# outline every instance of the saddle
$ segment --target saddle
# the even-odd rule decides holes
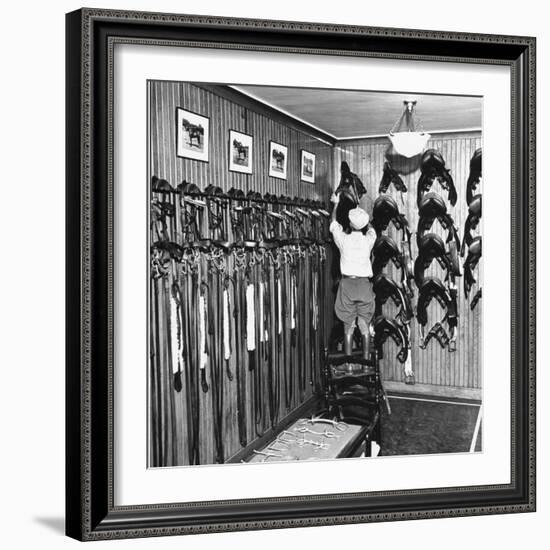
[[[372,265],[374,275],[380,274],[390,259],[391,259],[396,267],[401,267],[401,254],[394,240],[390,237],[386,235],[381,235],[375,242],[372,251],[373,260]]]
[[[408,337],[406,332],[397,320],[380,315],[373,320],[372,324],[375,336],[374,337],[374,345],[378,352],[380,360],[383,358],[383,345],[389,336],[400,348],[400,349],[396,357],[401,363],[405,363],[408,356]]]
[[[227,196],[233,199],[241,200],[245,198],[245,194],[243,190],[233,187],[227,192]]]
[[[380,273],[374,278],[373,285],[373,290],[375,294],[375,316],[380,316],[382,313],[382,307],[390,297],[395,305],[400,308],[399,317],[403,322],[408,322],[413,316],[412,307],[410,301],[407,296],[396,282],[384,274]]]
[[[178,183],[177,189],[179,193],[190,195],[196,195],[201,194],[201,191],[199,187],[195,184],[188,182],[184,181],[179,184]]]
[[[367,191],[359,177],[355,173],[351,172],[351,169],[346,161],[342,161],[341,166],[341,177],[340,182],[335,192],[340,194],[344,197],[346,197],[358,204],[360,199]]]
[[[396,202],[390,195],[380,195],[375,201],[373,207],[372,223],[378,235],[387,228],[391,220],[398,230],[403,230],[409,226],[405,216],[400,213]]]
[[[224,197],[226,196],[224,192],[221,187],[217,186],[212,185],[214,184],[209,184],[205,189],[205,193],[212,196]]]
[[[424,272],[431,264],[435,258],[442,268],[448,272],[447,276],[452,273],[453,267],[445,249],[445,245],[440,237],[433,233],[428,233],[420,239],[418,256],[415,261],[414,268],[414,278],[418,288],[421,288],[424,280]]]
[[[457,194],[453,179],[450,174],[450,170],[445,167],[445,162],[441,154],[436,149],[429,149],[424,152],[421,161],[421,175],[418,182],[417,189],[417,204],[419,208],[422,198],[431,188],[435,180],[447,191],[449,203],[454,206],[457,201]]]
[[[458,310],[456,289],[452,290],[447,289],[437,277],[427,277],[421,287],[419,293],[419,297],[417,305],[417,317],[420,327],[421,336],[419,345],[424,350],[432,338],[436,338],[442,347],[448,347],[449,351],[455,351],[456,347],[456,328],[458,324]],[[434,297],[446,311],[443,320],[447,320],[451,333],[450,337],[446,332],[441,322],[436,323],[430,330],[426,336],[424,336],[424,329],[427,322],[427,308]]]
[[[465,222],[464,231],[464,237],[461,250],[461,255],[464,256],[466,246],[470,246],[474,238],[471,232],[476,229],[481,218],[482,212],[482,198],[481,194],[477,194],[472,199],[468,207],[468,215]]]
[[[470,169],[469,176],[467,181],[466,190],[466,200],[469,205],[472,201],[473,197],[481,178],[482,174],[482,149],[478,148],[474,153],[470,161]]]
[[[460,238],[456,227],[452,218],[447,212],[446,204],[440,195],[434,192],[428,192],[421,200],[419,208],[419,219],[417,229],[417,244],[420,248],[420,242],[424,234],[431,229],[435,219],[437,219],[443,228],[448,231],[447,243],[454,242],[453,248],[458,252],[460,248]]]
[[[443,309],[447,310],[451,301],[451,297],[449,292],[439,278],[431,276],[425,278],[419,290],[419,296],[417,304],[417,320],[421,326],[425,326],[427,323],[427,309],[433,298],[435,298]]]
[[[151,188],[153,192],[160,193],[164,193],[168,194],[174,192],[174,189],[166,179],[160,179],[156,176],[152,176],[151,184]]]
[[[388,161],[384,161],[384,165],[382,178],[379,187],[379,193],[386,193],[388,189],[390,184],[393,184],[396,190],[402,192],[407,192],[407,188],[402,179],[397,172],[393,169]]]
[[[358,176],[351,171],[349,166],[346,161],[342,161],[341,166],[341,177],[340,182],[334,193],[341,195],[337,206],[336,221],[345,229],[350,229],[348,212],[352,209],[357,207],[362,196],[366,193],[366,189]]]
[[[476,236],[472,241],[468,249],[468,253],[464,265],[464,290],[467,297],[471,288],[476,281],[476,279],[473,274],[473,271],[476,267],[482,255],[482,240],[481,236]]]

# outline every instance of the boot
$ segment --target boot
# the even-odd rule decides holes
[[[353,334],[353,333],[348,334],[346,332],[344,335],[344,352],[346,356],[351,356],[352,352]]]
[[[364,360],[369,360],[369,350],[370,336],[368,333],[362,335],[363,356]]]

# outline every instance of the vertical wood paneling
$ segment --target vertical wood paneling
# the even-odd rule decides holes
[[[418,347],[418,325],[414,319],[411,328],[413,366],[418,383],[470,388],[481,388],[481,309],[480,305],[472,312],[464,295],[462,278],[458,278],[459,325],[456,352],[452,353],[442,349],[436,341],[432,340],[424,351]],[[345,159],[367,187],[367,196],[362,201],[362,206],[372,213],[372,205],[378,194],[378,189],[389,141],[385,138],[339,142],[334,150],[333,181],[338,181],[340,162]],[[452,175],[457,190],[458,200],[455,207],[448,206],[462,239],[464,223],[467,217],[466,182],[469,172],[469,162],[475,150],[481,146],[481,136],[479,132],[469,133],[441,134],[433,137],[427,145],[441,151]],[[400,194],[391,186],[387,192],[393,196],[402,212],[407,216],[412,232],[416,231],[418,216],[416,201],[417,182],[421,171],[417,167],[411,173],[402,177],[408,188],[408,193]],[[395,358],[397,351],[393,343],[387,343],[383,367],[385,380],[403,381],[402,367]],[[428,328],[443,317],[444,313],[434,299],[428,310]],[[444,272],[434,261],[427,274],[443,277]],[[447,236],[436,220],[432,230],[442,236]],[[391,224],[388,232],[396,241],[401,237]],[[399,274],[392,264],[387,271],[396,280]],[[436,182],[432,189],[441,193],[446,199],[447,195]],[[417,257],[416,235],[413,234],[413,258]],[[482,258],[476,274],[481,282]],[[393,314],[392,306],[386,306],[388,314]],[[416,291],[414,306],[418,295]]]
[[[175,187],[184,180],[194,183],[203,189],[210,184],[216,185],[227,191],[233,187],[246,191],[251,190],[326,201],[330,194],[333,160],[332,146],[284,124],[192,84],[177,82],[149,82],[150,100],[150,174],[166,179]],[[169,336],[166,313],[170,285],[161,280],[151,286],[151,304],[156,303],[153,285],[158,284],[160,342],[157,350],[153,337],[151,344],[152,358],[158,353],[161,366],[160,370],[151,369],[151,413],[159,419],[151,418],[151,427],[163,427],[155,445],[153,437],[150,453],[152,464],[171,466],[188,464],[187,419],[187,399],[185,390],[179,393],[174,391],[168,350]],[[210,117],[210,158],[208,163],[176,157],[176,106]],[[223,418],[224,450],[226,459],[241,449],[238,433],[236,402],[236,380],[230,381],[223,373],[222,377],[224,392],[224,411]],[[253,135],[253,174],[249,175],[229,171],[229,132],[232,129]],[[213,463],[215,454],[213,432],[212,391],[204,393],[200,391],[199,409],[200,463]],[[287,181],[268,177],[269,147],[270,139],[288,147]],[[316,154],[316,184],[301,182],[299,177],[302,148]],[[279,408],[280,419],[303,402],[298,390],[298,369],[292,368],[295,392],[288,411],[282,397]],[[247,415],[247,442],[252,442],[257,436],[253,420],[253,401],[249,398],[246,403]],[[244,377],[247,397],[253,396],[253,379],[247,364],[247,358],[242,358],[241,372]],[[313,394],[308,382],[311,365],[307,363],[305,400]],[[236,357],[234,352],[229,363],[232,373],[236,370]],[[332,303],[325,301],[325,311],[332,315]],[[269,418],[267,399],[263,409],[264,419]],[[237,345],[236,336],[232,330],[233,351]],[[176,200],[176,219],[179,220],[180,206]],[[290,343],[290,331],[286,330],[286,341]],[[307,294],[310,290],[306,283],[303,291]],[[265,374],[263,383],[265,388],[268,380]],[[310,344],[307,332],[305,345]]]
[[[386,139],[359,140],[339,143],[334,147],[285,124],[283,120],[276,120],[192,84],[177,82],[150,82],[150,174],[166,179],[174,186],[184,180],[194,183],[202,189],[211,183],[225,190],[234,188],[327,201],[339,178],[340,161],[346,160],[363,181],[368,191],[361,204],[370,213],[376,197],[388,143]],[[481,306],[471,313],[463,292],[462,279],[458,279],[459,329],[456,353],[449,353],[433,340],[425,351],[418,348],[418,327],[416,321],[412,321],[412,361],[418,383],[474,388],[481,388]],[[151,346],[152,355],[158,353],[165,368],[150,380],[152,388],[161,388],[164,395],[172,397],[161,400],[153,406],[163,428],[159,435],[160,445],[150,448],[151,458],[164,452],[164,463],[168,465],[187,464],[186,419],[187,404],[185,393],[175,394],[166,351],[167,341],[161,342],[158,351],[152,339]],[[481,144],[480,133],[434,136],[428,146],[440,149],[452,173],[458,193],[458,204],[450,211],[461,234],[467,214],[465,199],[465,184],[472,154]],[[210,160],[206,163],[176,157],[176,106],[210,117]],[[229,129],[253,135],[253,175],[246,175],[229,171]],[[240,449],[236,420],[236,384],[223,376],[225,407],[223,424],[226,458]],[[201,393],[200,406],[201,462],[211,463],[214,456],[214,444],[212,434],[212,395]],[[417,224],[416,188],[419,172],[417,168],[403,178],[409,190],[403,196],[390,187],[390,191],[415,232]],[[269,149],[270,139],[288,147],[287,181],[268,177]],[[385,380],[399,381],[403,379],[402,365],[394,358],[398,350],[393,342],[387,342],[383,364]],[[316,155],[316,184],[300,182],[300,149],[306,149]],[[323,308],[329,332],[333,316],[333,284],[328,280]],[[444,313],[434,301],[428,311],[428,326],[441,319]],[[252,395],[253,381],[248,368],[243,368],[248,395]],[[248,443],[256,437],[253,422],[248,422]],[[442,276],[441,268],[434,262],[429,274]],[[399,242],[400,234],[390,225],[389,234]],[[283,398],[279,408],[279,418],[287,413]],[[251,399],[247,405],[248,419],[253,417],[253,405]],[[300,395],[296,392],[291,409],[300,404]],[[398,278],[397,270],[391,265],[388,270],[391,277]],[[392,305],[386,305],[388,315],[396,314],[396,308]],[[417,256],[416,239],[413,234],[413,258]],[[435,221],[433,231],[444,234]],[[234,354],[230,365],[234,373],[236,367]],[[162,282],[159,282],[159,296],[163,296]],[[329,252],[326,266],[331,267],[331,257]],[[307,383],[306,399],[312,393]],[[297,389],[297,372],[295,368],[294,382]],[[174,433],[176,443],[172,448],[171,439]],[[483,273],[481,262],[477,274]],[[233,333],[233,350],[237,344]],[[311,292],[307,285],[303,292]],[[440,190],[436,183],[433,190]]]
[[[155,81],[150,83],[151,93],[151,173],[176,185],[184,180],[194,183],[202,189],[211,183],[227,190],[233,187],[247,191],[251,189],[263,193],[272,193],[326,201],[330,195],[333,157],[332,146],[269,117],[258,113],[189,83]],[[176,106],[210,117],[210,159],[207,163],[176,157],[176,145],[175,126]],[[245,132],[253,136],[253,175],[248,175],[229,171],[229,129]],[[268,176],[269,144],[270,139],[288,147],[287,181]],[[316,155],[316,184],[311,184],[300,181],[300,149],[306,149]]]

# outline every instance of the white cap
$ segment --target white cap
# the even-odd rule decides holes
[[[369,216],[367,212],[359,207],[349,210],[349,218],[351,227],[356,230],[360,230],[364,228],[369,222]]]

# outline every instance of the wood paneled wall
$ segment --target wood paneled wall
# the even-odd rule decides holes
[[[249,101],[239,103],[202,86],[179,82],[150,81],[148,86],[150,114],[149,173],[165,179],[175,186],[183,180],[194,183],[203,189],[211,183],[225,190],[233,188],[326,201],[339,180],[340,161],[346,160],[363,181],[369,191],[362,204],[371,214],[372,204],[377,196],[385,157],[389,151],[387,138],[341,141],[332,145],[292,125],[284,116],[270,116],[251,107]],[[459,329],[456,353],[442,350],[436,341],[430,342],[427,349],[421,350],[418,345],[418,324],[412,321],[412,360],[417,383],[462,388],[481,389],[481,304],[471,313],[459,278]],[[158,350],[166,370],[151,377],[152,388],[161,387],[165,398],[154,406],[163,433],[157,435],[163,446],[164,465],[186,464],[185,417],[186,404],[184,394],[173,392],[172,379],[164,351]],[[481,144],[481,134],[477,133],[442,134],[433,137],[427,145],[441,151],[452,174],[458,193],[458,204],[450,210],[462,236],[467,211],[465,188],[471,155]],[[176,157],[176,106],[210,117],[210,159],[208,163]],[[249,175],[229,172],[229,129],[253,135],[253,174]],[[393,187],[389,189],[415,232],[417,224],[416,185],[420,169],[413,162],[401,167],[409,173],[403,177],[409,191],[401,196]],[[240,450],[235,420],[236,410],[235,384],[224,378],[226,401],[229,405],[224,416],[226,458]],[[202,396],[200,409],[201,463],[212,463],[214,452],[211,425],[211,397],[209,393]],[[288,177],[287,181],[268,177],[269,140],[288,146]],[[385,381],[403,381],[402,365],[394,358],[398,350],[392,342],[388,341],[382,366]],[[300,182],[300,149],[306,149],[316,155],[316,184]],[[329,280],[324,308],[329,332],[333,313],[333,296]],[[444,313],[434,300],[428,311],[428,328],[443,317]],[[163,285],[151,285],[151,301],[156,299],[155,294],[167,292]],[[435,261],[429,272],[441,276],[441,270]],[[413,258],[417,255],[416,240],[413,234]],[[249,442],[257,436],[250,425]],[[391,315],[396,312],[387,303],[385,311]],[[445,234],[435,221],[433,230]],[[391,265],[389,274],[397,278],[395,268]],[[390,226],[390,233],[395,239],[398,233]],[[299,406],[301,400],[296,398],[292,408]],[[151,446],[152,458],[158,450]],[[251,381],[247,376],[246,385],[250,388]],[[280,409],[281,416],[288,412]]]
[[[462,278],[458,278],[459,322],[457,344],[457,351],[452,353],[442,349],[436,341],[432,340],[424,351],[418,347],[418,325],[414,319],[412,325],[412,361],[417,383],[464,388],[482,388],[482,369],[481,324],[482,300],[473,312],[469,308],[469,302],[464,295]],[[481,146],[481,132],[466,133],[442,134],[433,136],[427,147],[438,149],[442,154],[454,180],[458,196],[457,204],[454,208],[445,200],[462,239],[464,224],[467,216],[466,183],[469,172],[469,162],[475,150]],[[369,192],[362,202],[368,212],[372,214],[372,205],[378,194],[378,187],[382,176],[385,157],[389,150],[389,141],[384,138],[340,142],[335,146],[334,180],[339,176],[340,161],[346,160],[353,171],[360,177]],[[410,173],[402,176],[409,192],[400,194],[391,186],[388,191],[395,199],[402,213],[406,215],[412,231],[416,231],[418,219],[416,199],[417,183],[420,173],[418,159],[400,165],[393,163],[394,168],[401,168]],[[403,381],[402,365],[395,359],[397,350],[394,343],[389,341],[385,346],[385,358],[382,362],[384,379],[394,381]],[[445,314],[435,300],[429,305],[427,330]],[[444,273],[435,260],[428,273],[441,277]],[[432,230],[443,236],[447,236],[436,220]],[[436,183],[432,189],[447,198],[446,192]],[[413,258],[417,257],[416,235],[413,234]],[[396,239],[400,236],[391,224],[389,234]],[[394,265],[389,268],[389,273],[398,280]],[[392,306],[384,305],[388,314],[393,314]],[[475,274],[479,278],[482,260]],[[479,286],[474,285],[470,298]],[[414,306],[418,296],[416,291]]]
[[[150,173],[167,180],[174,186],[184,180],[194,183],[203,189],[210,183],[228,191],[232,186],[245,191],[252,189],[261,193],[281,194],[326,201],[330,195],[333,157],[333,146],[291,127],[283,121],[266,116],[196,85],[180,82],[151,81],[149,85],[150,113]],[[176,107],[181,107],[210,118],[210,159],[208,163],[176,157]],[[253,173],[249,175],[229,171],[229,129],[253,135]],[[269,144],[271,140],[288,147],[287,181],[268,176]],[[300,181],[301,149],[305,149],[316,155],[315,185]]]
[[[149,83],[149,122],[150,126],[149,177],[154,175],[168,180],[174,187],[183,180],[194,183],[203,189],[210,183],[219,186],[226,190],[235,187],[246,191],[251,190],[326,201],[331,192],[333,147],[305,133],[209,91],[189,83],[153,81]],[[149,465],[154,466],[172,466],[188,464],[187,417],[187,399],[185,390],[179,393],[175,392],[168,353],[170,330],[166,320],[170,289],[174,274],[165,279],[152,282],[150,287],[151,323],[155,323],[155,313],[159,310],[159,341],[151,337],[150,416],[150,428]],[[177,157],[175,127],[176,106],[210,117],[210,161],[206,163]],[[223,373],[222,378],[224,398],[223,425],[225,460],[241,450],[237,422],[237,405],[236,380],[230,381]],[[246,175],[232,172],[228,170],[229,129],[247,133],[253,136],[253,175]],[[200,446],[200,460],[202,464],[214,463],[215,451],[213,434],[212,391],[205,393],[200,392],[199,422]],[[268,177],[269,140],[274,140],[288,147],[288,181]],[[250,445],[257,437],[253,419],[253,380],[245,357],[240,368],[245,380],[246,392],[247,440]],[[300,182],[300,151],[303,147],[316,155],[316,184]],[[314,389],[307,383],[304,397],[298,390],[297,358],[292,362],[295,393],[290,407],[287,411],[282,398],[278,415],[280,419],[311,397]],[[329,321],[332,316],[332,304],[328,300],[324,305]],[[299,289],[306,297],[312,294],[306,279],[304,287]],[[234,352],[229,364],[231,371],[236,372],[236,356]],[[306,362],[306,380],[310,379],[311,363]],[[234,351],[238,344],[233,331],[231,346]],[[179,200],[175,202],[177,220],[180,214]],[[263,416],[268,417],[267,403],[264,403]],[[290,332],[287,327],[286,341],[290,342]],[[298,345],[309,346],[309,336],[306,341]],[[229,263],[229,271],[233,272],[233,264]],[[308,263],[305,270],[312,271]]]

